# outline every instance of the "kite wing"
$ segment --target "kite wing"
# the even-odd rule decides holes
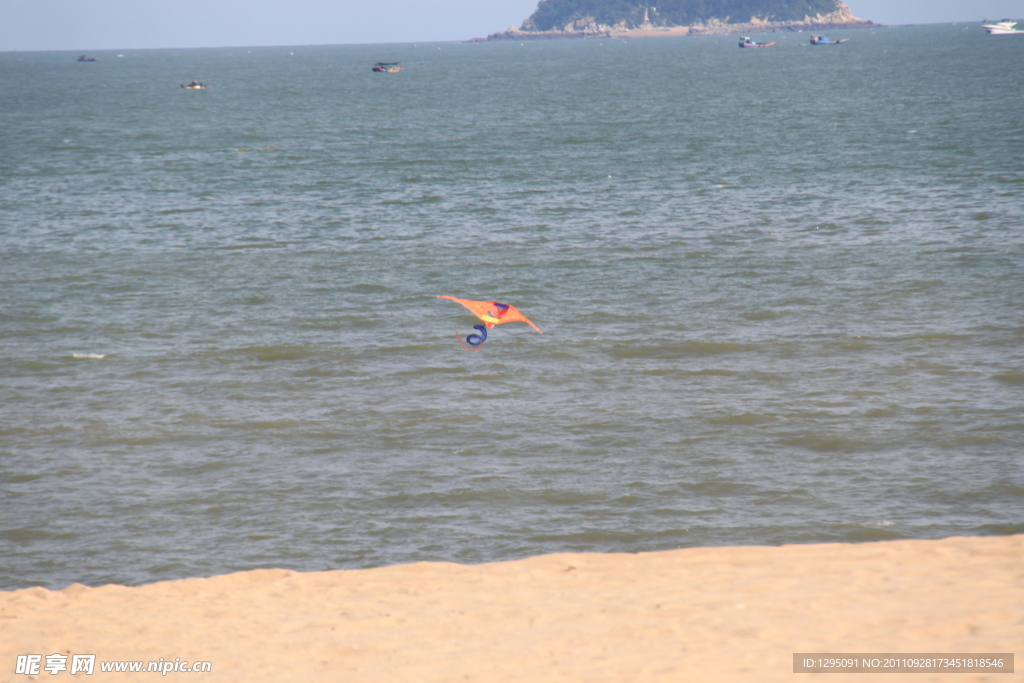
[[[533,323],[513,306],[492,301],[481,301],[462,299],[438,294],[437,298],[449,299],[462,305],[468,309],[489,327],[507,322],[520,321],[527,323],[540,334],[542,330]]]

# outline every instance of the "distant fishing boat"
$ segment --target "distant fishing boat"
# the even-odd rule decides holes
[[[372,67],[372,71],[376,72],[395,73],[402,71],[405,68],[397,62],[393,63],[388,63],[378,62]]]
[[[89,57],[86,55],[80,55],[77,59],[78,62],[95,62],[99,59],[95,57]]]
[[[774,41],[763,43],[758,42],[749,37],[741,37],[739,44],[739,48],[764,48],[773,46],[777,43]]]
[[[845,43],[849,41],[849,38],[845,38],[836,40],[832,40],[826,36],[812,36],[810,42],[813,45],[836,45]]]
[[[992,24],[983,24],[983,28],[991,35],[1024,34],[1024,31],[1016,28],[1017,21],[1009,20],[1005,20]]]
[[[211,85],[193,80],[189,83],[181,83],[180,86],[181,88],[195,90],[201,90],[208,89]]]

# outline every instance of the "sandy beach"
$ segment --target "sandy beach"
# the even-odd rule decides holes
[[[72,655],[96,654],[94,680],[153,680],[154,673],[101,673],[100,661],[210,662],[208,673],[168,672],[166,676],[214,681],[684,681],[876,680],[955,681],[1020,680],[1022,673],[847,674],[793,673],[793,653],[1018,652],[1024,639],[1024,536],[867,543],[687,549],[643,554],[555,554],[516,561],[467,566],[445,563],[420,563],[373,569],[305,573],[268,569],[130,587],[73,585],[59,591],[34,588],[0,593],[0,681],[48,680],[70,675]],[[43,669],[35,677],[16,672],[18,656],[31,655],[66,655],[68,669],[52,674]]]

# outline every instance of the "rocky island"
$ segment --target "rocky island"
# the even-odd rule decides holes
[[[687,35],[698,35],[793,31],[821,31],[870,27],[878,24],[853,16],[848,6],[837,0],[663,0],[652,6],[637,0],[540,0],[536,11],[519,26],[478,40],[506,40]]]

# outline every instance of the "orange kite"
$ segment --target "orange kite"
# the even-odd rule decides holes
[[[487,338],[487,328],[492,328],[496,325],[508,322],[519,321],[525,322],[535,329],[538,333],[543,333],[540,329],[514,307],[510,305],[492,301],[481,301],[462,299],[438,294],[437,298],[449,299],[463,305],[487,325],[475,325],[474,329],[478,330],[480,334],[469,334],[464,344],[458,332],[455,333],[460,345],[470,351],[478,351],[483,343]]]

